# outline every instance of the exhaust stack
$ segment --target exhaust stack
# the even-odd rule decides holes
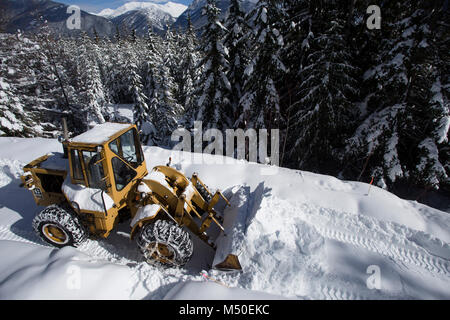
[[[68,153],[67,144],[66,144],[69,139],[68,134],[67,124],[67,120],[64,116],[62,119],[63,135],[63,141],[61,141],[61,142],[63,146],[63,150],[64,154],[63,158],[68,158]]]
[[[68,136],[67,121],[65,117],[63,118],[62,119],[63,131],[63,135],[64,141],[68,140]]]

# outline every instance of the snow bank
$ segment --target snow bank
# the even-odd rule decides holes
[[[236,288],[229,288],[223,285],[212,282],[185,281],[187,282],[181,282],[176,285],[168,292],[164,298],[164,300],[282,300],[286,298],[261,292],[247,290]]]
[[[123,299],[127,299],[131,290],[131,270],[125,266],[118,265],[105,261],[96,261],[72,247],[68,247],[58,250],[15,241],[0,241],[0,254],[2,258],[0,264],[0,299]]]
[[[369,184],[339,180],[333,177],[280,168],[276,175],[261,175],[263,165],[208,155],[201,157],[206,162],[196,163],[194,154],[151,147],[144,148],[148,169],[165,164],[170,156],[174,166],[190,177],[195,171],[207,185],[223,190],[232,204],[229,208],[217,209],[224,213],[227,238],[222,233],[217,240],[219,254],[236,253],[239,258],[244,271],[227,273],[211,269],[215,255],[211,248],[194,237],[194,257],[183,269],[160,269],[147,265],[143,260],[135,243],[129,240],[130,223],[119,224],[106,240],[90,240],[78,249],[70,248],[54,250],[42,244],[32,231],[31,221],[35,213],[42,209],[37,207],[28,191],[19,188],[19,177],[22,165],[45,153],[60,151],[60,144],[53,140],[0,138],[0,170],[0,298],[89,299],[106,298],[129,299],[226,299],[230,298],[267,299],[278,297],[301,299],[450,299],[450,215],[413,201],[407,201],[373,185],[369,193]],[[209,276],[230,288],[211,282],[203,282],[202,270],[209,270]],[[72,276],[78,273],[79,269],[81,276],[81,286]],[[374,276],[380,281],[372,283]]]
[[[62,152],[63,150],[62,145],[55,139],[33,138],[34,139],[21,138],[5,137],[0,138],[0,157],[4,159],[20,160],[25,163],[29,163],[37,158],[49,153],[56,152]]]
[[[211,271],[219,280],[232,286],[295,298],[332,299],[367,299],[450,298],[450,228],[450,215],[412,201],[403,200],[380,188],[372,186],[369,194],[369,185],[364,183],[344,181],[328,176],[281,168],[276,175],[261,175],[261,165],[234,160],[228,165],[226,161],[204,161],[208,164],[194,164],[192,154],[175,152],[152,147],[147,150],[148,161],[152,166],[159,159],[166,159],[171,156],[176,167],[189,175],[196,171],[205,183],[223,189],[234,185],[230,199],[232,206],[224,210],[226,238],[222,235],[217,239],[218,249],[213,265],[230,253],[238,254],[243,270],[243,274],[229,274],[216,271]],[[381,271],[381,289],[370,289],[367,283],[373,266]]]
[[[333,299],[363,299],[450,298],[448,261],[450,257],[450,248],[448,244],[428,234],[391,222],[384,222],[371,217],[346,213],[309,204],[301,204],[293,205],[279,198],[273,197],[272,190],[265,188],[263,192],[257,188],[246,201],[250,205],[239,207],[238,216],[231,230],[233,253],[237,253],[244,271],[237,277],[219,273],[215,274],[220,280],[233,286],[296,298]],[[369,290],[367,283],[370,275],[366,272],[372,265],[380,270],[380,290]],[[239,191],[233,196],[232,202],[236,195],[241,199],[244,192]],[[241,230],[237,234],[233,230]]]

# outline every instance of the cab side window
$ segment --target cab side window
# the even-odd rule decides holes
[[[72,171],[72,176],[74,180],[84,180],[83,174],[82,171],[80,159],[77,150],[71,150]]]
[[[103,165],[101,161],[101,156],[99,153],[90,151],[82,151],[85,166],[87,173],[89,186],[90,188],[106,190],[106,184],[104,180],[104,174]]]

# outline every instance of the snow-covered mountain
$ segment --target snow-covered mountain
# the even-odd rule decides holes
[[[89,13],[81,10],[81,30],[69,30],[66,25],[67,20],[71,14],[67,13],[68,5],[48,0],[2,0],[0,3],[0,11],[2,15],[8,21],[2,23],[2,27],[6,32],[15,33],[18,29],[28,32],[35,32],[41,27],[42,23],[40,19],[48,21],[50,28],[55,32],[59,34],[70,35],[78,34],[83,31],[92,35],[95,29],[100,36],[110,37],[114,35],[117,27],[128,32],[135,29],[138,34],[145,34],[148,29],[148,25],[152,25],[156,32],[162,32],[175,22],[176,18],[186,10],[187,6],[179,3],[171,2],[162,3],[142,2],[129,2],[116,9],[105,9],[98,13]]]
[[[188,7],[184,5],[179,3],[169,2],[165,3],[139,2],[129,2],[123,5],[116,9],[109,9],[111,8],[104,9],[96,15],[102,16],[108,18],[114,18],[131,11],[141,11],[149,13],[152,12],[157,12],[161,11],[169,14],[173,17],[176,18],[182,14]]]
[[[175,22],[175,18],[169,14],[157,9],[147,8],[145,9],[129,11],[113,18],[110,18],[114,25],[118,26],[120,30],[135,30],[137,35],[142,36],[146,34],[150,25],[152,26],[154,32],[159,33],[164,33],[165,30]]]
[[[94,28],[100,36],[110,36],[114,34],[115,28],[112,22],[103,17],[91,14],[81,10],[81,30],[72,30],[68,29],[66,23],[71,14],[67,13],[68,5],[48,0],[0,0],[0,11],[5,18],[6,16],[6,22],[3,27],[6,32],[14,33],[18,30],[29,32],[35,32],[40,29],[42,25],[42,21],[47,21],[50,29],[59,34],[70,35],[78,34],[83,31],[93,35]]]
[[[186,10],[187,6],[177,3],[171,2],[163,3],[141,2],[129,2],[116,9],[104,9],[96,15],[109,19],[120,29],[131,30],[135,30],[138,35],[145,35],[150,24],[152,26],[154,31],[161,33],[175,22],[177,17]]]

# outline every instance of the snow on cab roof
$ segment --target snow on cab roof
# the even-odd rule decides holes
[[[73,138],[72,142],[80,143],[95,144],[101,144],[109,140],[109,138],[116,134],[118,132],[125,129],[129,128],[131,126],[128,124],[112,123],[106,122],[108,123],[99,124],[87,131]]]

